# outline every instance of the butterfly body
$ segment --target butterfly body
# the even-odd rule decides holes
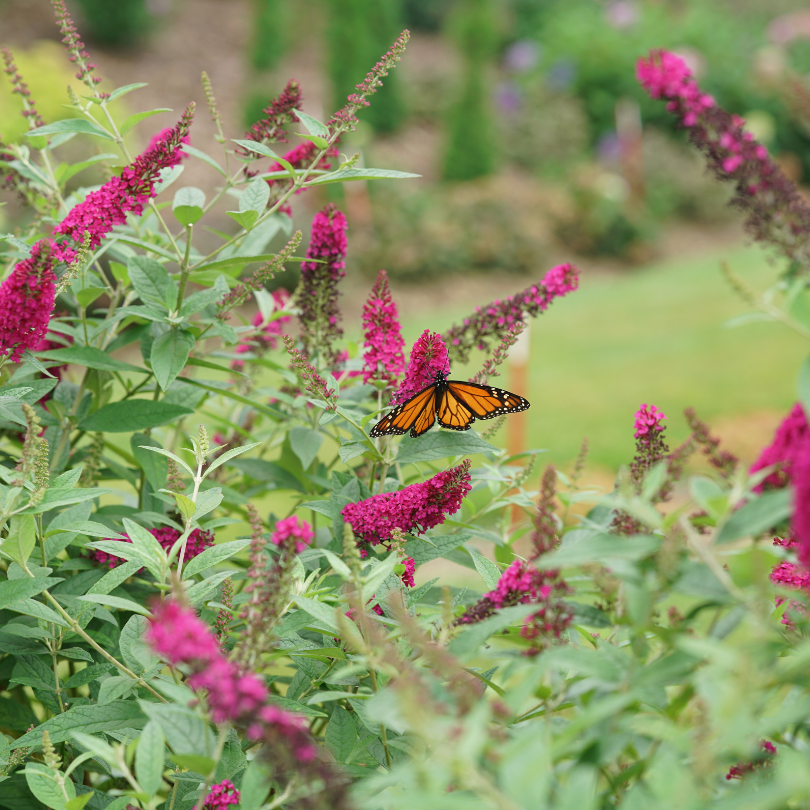
[[[448,380],[442,372],[438,372],[434,383],[396,407],[371,430],[370,437],[388,435],[402,435],[408,431],[413,439],[423,434],[433,426],[437,420],[442,427],[460,431],[468,430],[477,419],[490,419],[501,415],[525,411],[531,406],[527,400],[503,389],[464,381]]]

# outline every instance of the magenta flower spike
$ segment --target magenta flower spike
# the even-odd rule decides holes
[[[292,537],[295,541],[295,550],[298,555],[310,546],[315,535],[310,524],[294,515],[281,520],[276,523],[275,529],[270,539],[277,546],[284,546]]]
[[[772,442],[762,450],[759,456],[750,469],[751,474],[774,465],[778,465],[755,489],[760,492],[767,488],[780,488],[785,486],[792,480],[794,467],[798,453],[810,437],[810,431],[802,403],[796,403],[777,429]]]
[[[296,297],[300,312],[302,331],[301,337],[306,355],[311,358],[316,354],[326,358],[331,366],[336,365],[338,352],[333,348],[333,343],[342,336],[343,332],[339,324],[340,316],[338,305],[338,283],[345,275],[345,261],[347,249],[346,231],[347,227],[345,215],[332,202],[316,214],[313,221],[310,241],[306,258],[320,261],[304,261],[301,267],[301,279]]]
[[[189,105],[179,123],[153,140],[153,145],[122,171],[121,175],[113,177],[99,189],[90,193],[83,202],[73,208],[53,232],[54,236],[68,236],[70,241],[57,244],[55,254],[58,261],[70,262],[75,256],[77,246],[83,242],[85,232],[90,232],[90,249],[97,248],[115,225],[124,224],[128,212],[141,216],[145,205],[156,195],[155,189],[161,169],[176,165],[185,153],[181,151],[181,145],[188,142],[188,132],[193,116],[193,105]]]
[[[498,299],[485,306],[477,308],[474,314],[464,320],[462,324],[451,327],[443,336],[454,357],[465,363],[474,347],[485,351],[492,343],[500,342],[514,326],[528,316],[533,317],[546,310],[555,298],[562,297],[578,288],[578,269],[570,263],[551,268],[540,283],[532,286],[521,292],[502,300]]]
[[[745,130],[743,119],[720,108],[712,96],[702,92],[685,62],[673,52],[655,50],[637,62],[637,78],[652,98],[666,100],[668,109],[688,132],[690,140],[706,157],[709,167],[719,179],[735,183],[735,192],[730,205],[747,212],[746,227],[753,238],[773,244],[790,258],[810,271],[810,208],[794,184],[768,155],[767,149],[756,141],[751,133]]]
[[[358,538],[373,545],[390,542],[392,529],[397,528],[406,533],[415,532],[422,534],[429,529],[442,523],[446,518],[459,510],[463,499],[471,489],[469,471],[471,462],[468,458],[458,466],[439,473],[426,481],[408,486],[397,492],[378,494],[357,503],[347,504],[342,511],[343,517],[350,525]]]
[[[392,386],[404,369],[405,365],[403,352],[405,344],[402,337],[397,308],[390,291],[386,270],[380,270],[377,279],[363,308],[364,353],[363,383],[367,383],[378,380]]]
[[[404,377],[393,397],[393,403],[403,402],[435,382],[437,373],[441,372],[445,375],[449,373],[449,362],[447,348],[441,336],[426,329],[415,343],[411,351],[410,358]]]
[[[45,338],[55,301],[54,247],[50,239],[39,240],[32,248],[30,256],[17,264],[11,274],[0,286],[0,355],[7,355],[16,363],[27,349],[36,349]]]

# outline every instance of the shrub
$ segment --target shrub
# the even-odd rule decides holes
[[[331,165],[334,147],[405,47],[406,31],[326,125],[299,111],[300,89],[293,81],[252,128],[215,157],[190,140],[193,106],[133,160],[107,108],[134,85],[105,94],[60,0],[54,1],[86,92],[70,97],[77,118],[39,124],[34,99],[21,93],[29,128],[27,146],[3,147],[4,176],[38,214],[25,231],[2,237],[10,272],[0,286],[0,373],[0,570],[0,807],[145,808],[441,808],[800,807],[808,798],[807,561],[810,557],[810,432],[805,414],[807,389],[752,471],[747,471],[692,410],[685,411],[690,439],[670,450],[662,411],[646,403],[634,415],[635,454],[608,497],[580,488],[586,447],[570,476],[546,466],[537,491],[530,487],[536,450],[510,457],[469,426],[478,418],[526,410],[522,397],[489,386],[531,316],[559,317],[579,281],[571,264],[556,266],[524,291],[480,307],[442,335],[426,330],[405,358],[394,292],[381,271],[364,307],[364,355],[351,357],[342,335],[339,289],[348,261],[345,217],[331,204],[317,215],[295,294],[268,294],[263,285],[287,263],[301,261],[299,232],[276,254],[263,253],[298,192],[324,183],[403,176],[398,172]],[[807,205],[759,145],[697,85],[678,57],[656,52],[639,65],[639,77],[654,99],[664,98],[746,214],[750,233],[791,257],[792,267],[780,283],[791,312],[777,308],[777,292],[749,299],[807,336]],[[100,139],[117,152],[94,157],[119,163],[105,184],[66,193],[64,182],[92,162],[56,163],[62,144],[77,133]],[[206,256],[194,248],[194,228],[228,194],[237,198],[233,230]],[[210,203],[197,188],[182,187],[163,200],[188,160],[200,160],[223,178],[221,190]],[[449,588],[418,569],[437,559],[466,565],[470,589]],[[449,364],[467,361],[475,351],[480,388],[442,388]],[[668,506],[689,456],[698,450],[705,466],[688,481],[689,500]],[[295,117],[309,138],[282,157],[272,150]],[[434,412],[457,430],[427,429],[434,410],[409,411],[418,402],[439,396]],[[237,309],[255,298],[260,319],[241,324]],[[596,499],[586,516],[572,520],[570,507]],[[213,89],[205,82],[209,111],[220,126]],[[494,561],[479,551],[481,539],[494,545]]]

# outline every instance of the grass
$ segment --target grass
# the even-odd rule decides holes
[[[619,276],[583,274],[578,291],[554,303],[547,312],[532,322],[529,390],[520,392],[532,402],[531,411],[508,418],[526,420],[527,447],[549,449],[545,459],[566,468],[575,457],[583,437],[590,439],[590,463],[615,470],[633,456],[632,416],[642,402],[655,404],[668,415],[668,435],[671,447],[688,435],[681,411],[692,405],[700,417],[711,423],[786,411],[795,400],[795,377],[808,348],[803,340],[783,324],[761,321],[729,329],[727,321],[747,311],[747,306],[730,288],[720,272],[720,261],[727,261],[735,273],[756,289],[763,290],[775,281],[778,271],[756,247],[736,247],[701,257],[665,261]],[[408,346],[426,327],[440,332],[467,313],[447,307],[410,320],[405,329]],[[491,382],[509,388],[507,372]],[[505,441],[503,428],[497,439]],[[455,367],[454,377],[463,371]]]

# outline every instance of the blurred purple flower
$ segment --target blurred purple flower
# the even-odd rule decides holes
[[[621,157],[621,142],[616,132],[612,131],[602,135],[598,140],[596,146],[596,155],[599,162],[606,165],[612,165],[618,163]]]
[[[567,59],[560,59],[551,66],[546,77],[546,81],[549,88],[555,91],[562,92],[569,90],[576,79],[577,70],[576,65],[573,60]]]
[[[502,113],[511,114],[518,113],[523,106],[523,93],[520,87],[514,81],[504,81],[497,84],[494,91],[494,100],[496,108]]]
[[[605,10],[605,14],[608,24],[617,29],[623,30],[631,27],[637,23],[639,19],[639,9],[635,2],[631,0],[617,0],[608,4]]]
[[[503,62],[506,69],[515,73],[524,73],[530,71],[538,64],[541,53],[541,49],[539,43],[534,40],[528,39],[524,39],[513,43],[506,51]]]

